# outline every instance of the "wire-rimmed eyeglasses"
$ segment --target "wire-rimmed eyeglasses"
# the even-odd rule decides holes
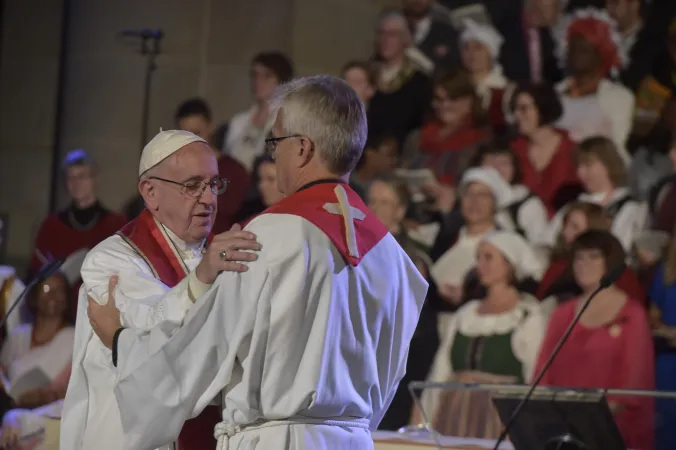
[[[209,185],[211,192],[215,195],[221,195],[226,191],[229,184],[229,180],[222,177],[214,178],[208,181],[194,180],[183,182],[179,182],[158,177],[153,176],[148,179],[153,179],[181,186],[183,193],[191,197],[201,197]]]
[[[284,140],[291,138],[302,137],[298,134],[292,134],[292,135],[277,137],[270,137],[265,139],[265,150],[268,155],[273,156],[276,149],[278,143]]]

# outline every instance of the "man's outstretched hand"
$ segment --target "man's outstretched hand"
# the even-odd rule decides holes
[[[113,275],[109,280],[108,291],[108,300],[106,304],[101,305],[88,295],[88,306],[87,311],[90,323],[94,331],[107,348],[112,349],[114,335],[117,330],[122,327],[120,317],[120,313],[115,304],[114,290],[117,284],[119,279],[117,275]]]

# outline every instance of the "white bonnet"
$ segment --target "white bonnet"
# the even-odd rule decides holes
[[[491,244],[499,250],[514,269],[516,278],[520,281],[530,277],[537,281],[541,280],[545,270],[544,266],[537,256],[533,249],[522,236],[515,232],[502,230],[497,230],[486,234],[482,237],[481,242],[486,242]]]
[[[471,19],[465,19],[463,22],[463,30],[460,37],[461,42],[464,44],[469,41],[479,41],[487,47],[494,60],[497,60],[500,54],[500,50],[504,40],[500,33],[490,24],[480,24]]]
[[[473,182],[479,182],[488,186],[491,190],[496,200],[498,210],[499,209],[505,207],[509,202],[511,198],[511,187],[494,168],[484,167],[475,167],[467,170],[463,176],[460,185],[461,189],[464,189],[469,184]]]

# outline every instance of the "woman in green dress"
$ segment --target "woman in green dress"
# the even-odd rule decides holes
[[[546,318],[541,311],[539,303],[534,297],[519,290],[519,284],[528,278],[538,280],[542,275],[544,268],[527,242],[518,233],[507,231],[494,231],[483,237],[478,247],[476,270],[481,283],[486,289],[486,297],[479,299],[471,300],[458,310],[441,331],[441,344],[437,352],[428,381],[441,382],[453,381],[467,383],[511,383],[521,384],[529,382],[537,357],[539,348],[545,332]],[[435,430],[447,436],[496,438],[501,430],[501,425],[487,394],[481,392],[457,390],[450,392],[429,389],[423,393],[422,403],[425,413]]]

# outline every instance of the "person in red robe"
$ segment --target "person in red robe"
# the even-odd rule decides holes
[[[561,301],[579,293],[579,286],[575,283],[570,269],[571,265],[571,247],[576,238],[588,230],[594,230],[609,231],[610,222],[605,215],[601,206],[594,204],[582,202],[575,202],[569,206],[563,220],[563,227],[559,235],[558,242],[552,252],[550,264],[538,286],[536,297],[542,300],[550,296],[555,296]],[[627,267],[616,283],[617,287],[623,291],[631,298],[639,300],[645,305],[647,298],[639,278],[632,269]]]
[[[66,190],[72,202],[67,208],[45,218],[40,226],[35,242],[32,256],[29,265],[29,276],[33,275],[47,262],[66,258],[78,250],[89,250],[121,228],[128,221],[124,215],[106,209],[98,200],[96,190],[98,168],[94,160],[84,149],[70,151],[62,163],[62,174],[64,178]],[[76,279],[73,283],[75,303],[80,282]]]
[[[654,356],[652,337],[646,310],[617,286],[613,285],[599,293],[585,310],[566,343],[545,374],[541,385],[574,388],[626,389],[649,390],[655,389]],[[605,273],[623,263],[625,255],[621,245],[610,233],[598,230],[590,230],[579,236],[572,245],[574,278],[582,291],[582,295],[557,306],[552,314],[534,373],[539,372],[584,302],[598,286]],[[611,397],[607,398],[616,422],[628,449],[651,450],[654,444],[654,406],[651,398],[631,396]]]
[[[570,139],[565,131],[556,129],[553,125],[562,115],[562,104],[552,86],[543,83],[535,84],[518,85],[512,98],[511,108],[514,115],[520,136],[512,142],[511,146],[519,160],[524,185],[540,198],[546,206],[551,219],[562,205],[557,199],[566,188],[579,185],[574,154],[576,144]]]
[[[175,115],[175,123],[177,129],[191,132],[210,143],[217,157],[219,174],[228,180],[228,187],[226,193],[218,197],[218,206],[217,215],[213,227],[213,232],[217,234],[227,231],[236,221],[237,214],[247,199],[251,189],[251,179],[245,167],[233,158],[214,146],[213,139],[212,114],[209,106],[203,99],[195,98],[183,102],[178,108]]]

